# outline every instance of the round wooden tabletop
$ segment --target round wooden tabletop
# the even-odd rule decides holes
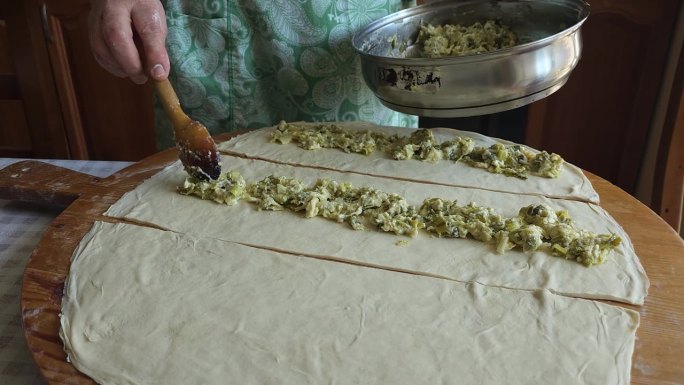
[[[24,273],[21,302],[22,316],[27,344],[39,368],[49,384],[95,384],[90,378],[80,373],[67,360],[59,334],[59,317],[64,283],[69,270],[71,256],[81,239],[97,220],[112,222],[116,220],[102,216],[103,212],[124,194],[177,158],[174,150],[167,150],[145,159],[105,179],[100,179],[42,163],[30,161],[18,163],[0,171],[0,198],[37,202],[71,204],[47,229],[42,240],[31,256]],[[635,309],[641,313],[641,324],[638,330],[632,366],[632,384],[654,384],[667,385],[684,383],[684,366],[681,361],[684,356],[684,279],[679,275],[684,273],[684,242],[672,228],[651,210],[630,195],[605,180],[587,173],[601,199],[601,204],[623,227],[631,239],[651,282],[649,293],[643,306],[618,305]]]

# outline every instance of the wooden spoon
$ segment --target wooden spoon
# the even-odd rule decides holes
[[[217,179],[221,173],[220,156],[215,143],[205,126],[199,122],[192,120],[182,109],[177,96],[168,78],[160,81],[155,81],[155,86],[163,106],[172,123],[174,131],[174,137],[179,150],[179,157],[187,173],[197,179],[204,180]]]

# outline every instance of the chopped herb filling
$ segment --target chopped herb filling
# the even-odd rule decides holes
[[[312,187],[294,178],[271,176],[252,184],[246,184],[239,172],[231,171],[221,175],[217,181],[202,181],[190,176],[178,190],[181,194],[195,196],[230,206],[243,199],[257,205],[260,210],[301,212],[307,219],[318,216],[339,222],[347,223],[352,229],[361,230],[371,228],[400,235],[416,236],[419,230],[423,229],[436,237],[453,238],[469,238],[492,244],[501,255],[507,250],[518,248],[526,252],[542,251],[589,266],[603,263],[608,252],[620,246],[621,238],[614,234],[597,234],[577,228],[566,211],[556,211],[545,205],[532,205],[521,208],[517,216],[508,218],[500,216],[494,209],[473,204],[460,205],[456,202],[437,198],[425,199],[420,207],[411,206],[403,197],[396,194],[384,192],[371,187],[356,187],[350,184],[320,178]]]
[[[242,176],[237,171],[221,172],[219,179],[213,180],[203,180],[193,177],[189,177],[184,181],[183,185],[178,187],[177,190],[180,194],[197,196],[205,200],[212,200],[218,203],[224,204],[231,206],[239,200],[243,198],[245,192],[246,184]]]
[[[387,154],[396,160],[415,159],[434,163],[442,160],[461,161],[474,167],[481,168],[490,172],[525,179],[530,175],[554,178],[559,176],[564,161],[559,155],[545,152],[535,153],[520,145],[506,145],[498,143],[489,147],[475,146],[472,138],[460,137],[440,143],[435,138],[431,130],[423,129],[415,131],[409,136],[387,135],[378,132],[347,130],[335,124],[302,125],[280,122],[271,136],[271,142],[283,144],[294,143],[307,150],[314,150],[322,148],[336,148],[348,153],[370,154],[377,150]]]
[[[517,35],[507,26],[495,21],[489,20],[484,23],[477,22],[468,26],[447,24],[435,26],[429,24],[421,26],[416,42],[423,44],[422,56],[432,58],[478,54],[515,46],[518,41]]]

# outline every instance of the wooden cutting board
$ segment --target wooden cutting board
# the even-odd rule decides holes
[[[59,317],[63,288],[69,269],[71,255],[84,235],[96,220],[117,222],[101,214],[124,194],[177,158],[174,150],[168,150],[145,159],[105,179],[93,177],[47,164],[33,161],[20,162],[0,171],[0,198],[33,202],[70,204],[51,224],[31,256],[24,272],[21,302],[22,317],[27,344],[39,368],[49,384],[95,384],[92,380],[79,372],[67,361],[59,335]],[[601,198],[602,205],[624,228],[631,238],[651,282],[651,287],[644,306],[640,307],[619,304],[640,311],[641,317],[633,359],[632,384],[684,384],[684,269],[684,242],[663,220],[633,197],[603,179],[587,174]]]

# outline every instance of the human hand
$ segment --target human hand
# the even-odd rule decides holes
[[[127,77],[137,84],[145,83],[148,75],[155,79],[159,80],[167,78],[170,66],[168,54],[165,47],[165,42],[167,30],[164,10],[159,0],[91,0],[91,11],[89,17],[89,33],[91,47],[96,60],[104,69],[116,76],[123,78]],[[141,43],[138,47],[134,39],[136,33]]]

